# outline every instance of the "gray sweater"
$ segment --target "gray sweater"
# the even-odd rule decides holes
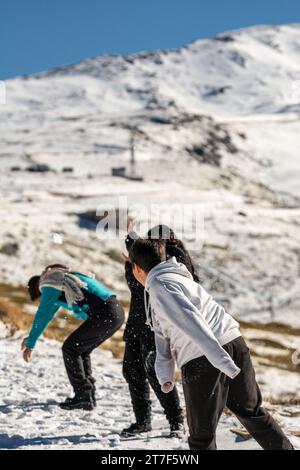
[[[240,371],[226,351],[221,347],[240,336],[239,324],[206,292],[200,284],[194,282],[191,275],[184,265],[177,262],[175,256],[169,260],[159,264],[150,271],[147,277],[145,289],[149,294],[150,305],[145,305],[149,319],[151,305],[151,321],[155,336],[157,352],[155,368],[158,379],[164,392],[163,384],[169,381],[173,383],[175,360],[180,368],[189,361],[202,356],[206,356],[213,366],[217,368],[229,377],[234,378]]]

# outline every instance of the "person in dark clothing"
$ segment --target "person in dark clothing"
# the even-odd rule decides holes
[[[166,417],[170,424],[170,435],[173,437],[180,437],[183,433],[183,420],[178,393],[176,388],[168,395],[163,393],[157,379],[154,368],[156,355],[155,343],[154,336],[149,327],[146,327],[135,336],[127,335],[126,342],[123,366],[123,373],[129,387],[134,414],[137,421],[122,431],[122,436],[128,436],[150,431],[152,429],[151,424],[151,416],[150,385],[164,410]]]
[[[65,341],[62,348],[64,361],[68,377],[75,394],[74,398],[67,398],[65,402],[60,404],[60,407],[67,410],[76,409],[92,410],[96,406],[95,389],[95,380],[92,374],[91,360],[90,356],[93,350],[114,334],[122,325],[125,317],[123,307],[118,301],[115,293],[106,287],[90,275],[72,271],[64,265],[51,265],[44,270],[41,276],[34,276],[29,280],[28,287],[31,300],[41,299],[29,336],[22,341],[23,357],[26,362],[30,361],[31,355],[37,341],[48,325],[54,318],[60,307],[70,311],[75,317],[85,320]]]
[[[128,286],[131,292],[131,300],[128,318],[124,334],[125,350],[123,365],[123,375],[128,384],[134,413],[137,421],[122,431],[122,435],[133,435],[151,430],[151,416],[150,385],[158,399],[170,424],[171,436],[181,437],[184,431],[182,411],[176,387],[168,396],[162,392],[161,387],[157,379],[154,366],[156,357],[155,336],[149,325],[146,324],[146,316],[144,298],[144,288],[133,276],[131,262],[125,261],[125,274]],[[176,239],[174,232],[166,226],[160,225],[150,230],[147,235],[150,239],[158,237],[166,242],[166,249],[170,257],[175,256],[178,261],[186,265],[196,281],[199,280],[189,254],[181,241]],[[135,232],[130,232],[125,241],[127,252],[138,237]]]
[[[86,291],[83,303],[78,306],[88,305],[89,311],[87,320],[66,339],[62,348],[64,362],[68,377],[76,396],[85,395],[89,397],[91,395],[93,408],[96,406],[96,395],[95,380],[92,374],[91,357],[91,352],[112,336],[115,332],[121,328],[125,318],[124,311],[122,306],[114,295],[111,296],[105,301],[94,294]],[[72,400],[68,400],[60,405],[62,409],[74,409]]]

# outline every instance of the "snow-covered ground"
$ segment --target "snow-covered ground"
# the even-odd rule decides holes
[[[20,337],[7,337],[4,326],[0,324],[0,348],[2,365],[0,379],[0,394],[1,398],[0,413],[0,449],[109,449],[113,450],[122,449],[188,449],[186,440],[170,439],[168,425],[157,400],[153,396],[153,431],[144,436],[130,439],[120,439],[119,432],[133,420],[128,389],[121,372],[121,361],[113,359],[109,351],[96,350],[93,354],[93,359],[95,374],[98,381],[98,406],[93,412],[77,411],[68,412],[60,410],[56,403],[64,400],[66,396],[72,394],[64,370],[59,343],[49,340],[40,341],[31,364],[27,365],[23,362],[20,351]],[[243,430],[236,417],[223,414],[218,431],[218,449],[258,449],[259,447],[253,439],[246,440],[230,431],[236,429]],[[300,406],[273,406],[266,404],[288,433],[300,429]],[[300,448],[300,438],[289,435],[296,448]],[[288,379],[282,374],[281,381],[288,387]],[[269,390],[273,378],[270,376]],[[273,381],[273,392],[277,392]]]

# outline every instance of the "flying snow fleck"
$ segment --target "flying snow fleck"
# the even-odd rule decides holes
[[[59,233],[54,232],[51,236],[53,243],[61,245],[63,244],[63,238]]]

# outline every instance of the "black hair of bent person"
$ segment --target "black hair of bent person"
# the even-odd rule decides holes
[[[132,265],[138,265],[141,269],[147,273],[154,267],[161,262],[166,260],[166,254],[165,243],[161,240],[137,239],[133,244],[130,250],[129,255]]]
[[[41,293],[39,289],[40,277],[41,276],[33,276],[29,279],[27,287],[30,298],[33,301],[37,300],[41,295]]]

